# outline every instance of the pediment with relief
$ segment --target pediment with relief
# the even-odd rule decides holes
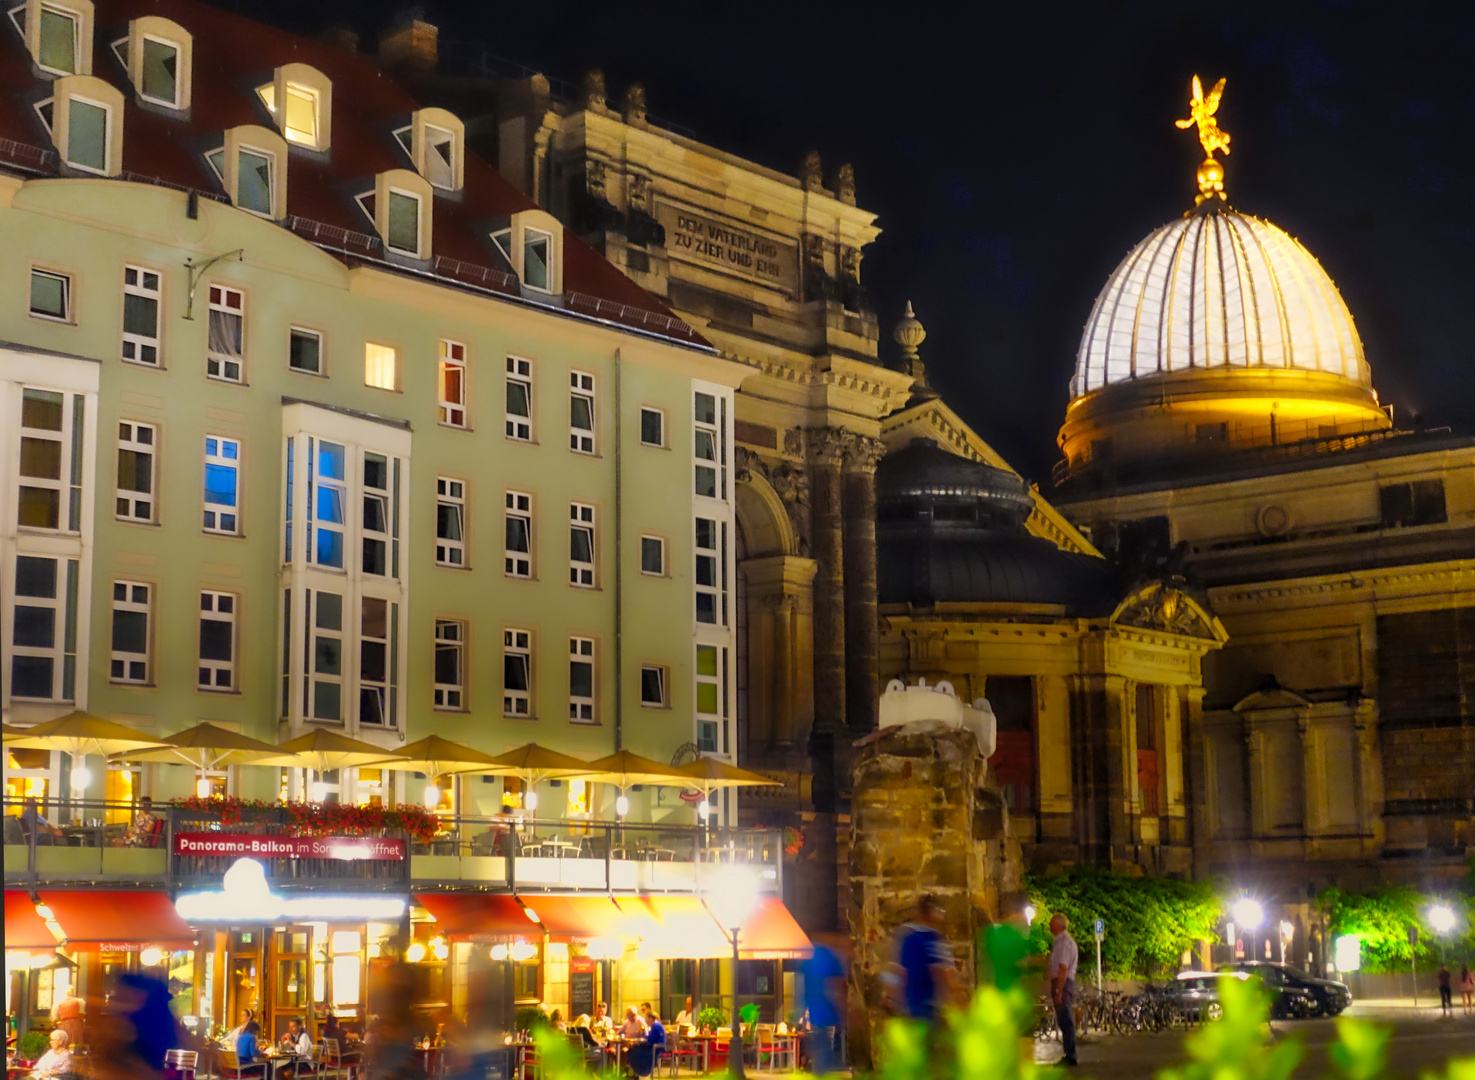
[[[1228,635],[1217,617],[1184,590],[1164,582],[1154,582],[1135,589],[1118,606],[1110,620],[1112,624],[1206,640],[1219,644],[1227,641]]]

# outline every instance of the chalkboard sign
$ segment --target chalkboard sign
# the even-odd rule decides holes
[[[582,1015],[593,1015],[595,1006],[595,962],[587,957],[570,957],[570,1021]]]

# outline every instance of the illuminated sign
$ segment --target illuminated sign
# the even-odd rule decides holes
[[[401,839],[338,836],[310,837],[218,832],[184,832],[173,835],[173,851],[175,855],[201,857],[310,858],[349,861],[404,861],[406,856],[405,841]]]

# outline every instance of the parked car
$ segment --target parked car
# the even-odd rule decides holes
[[[1220,970],[1242,972],[1260,976],[1268,988],[1280,990],[1296,990],[1309,999],[1309,1016],[1337,1016],[1352,1003],[1352,993],[1345,983],[1315,977],[1290,964],[1265,961],[1238,961]]]
[[[1225,970],[1220,972],[1184,971],[1165,987],[1165,991],[1181,1012],[1191,1020],[1199,1022],[1219,1019],[1223,1012],[1220,994],[1220,983],[1225,979],[1233,978],[1246,979],[1250,973]],[[1271,1006],[1271,1015],[1276,1019],[1310,1016],[1314,1000],[1308,990],[1288,985],[1275,985],[1276,997]]]

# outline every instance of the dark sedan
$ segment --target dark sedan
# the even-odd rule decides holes
[[[1304,994],[1310,1001],[1310,1016],[1337,1016],[1351,1004],[1352,996],[1350,989],[1346,984],[1313,976],[1292,965],[1267,961],[1239,961],[1220,970],[1240,972],[1259,976],[1268,987],[1277,990],[1295,990]]]
[[[1195,971],[1181,972],[1165,989],[1166,995],[1175,1003],[1182,1014],[1193,1021],[1217,1020],[1223,1015],[1219,988],[1222,980],[1229,978],[1248,978],[1250,973],[1227,970],[1218,973]],[[1278,1019],[1305,1017],[1312,1014],[1314,1002],[1309,992],[1301,988],[1285,985],[1270,985],[1276,996],[1271,1006],[1271,1017]]]

